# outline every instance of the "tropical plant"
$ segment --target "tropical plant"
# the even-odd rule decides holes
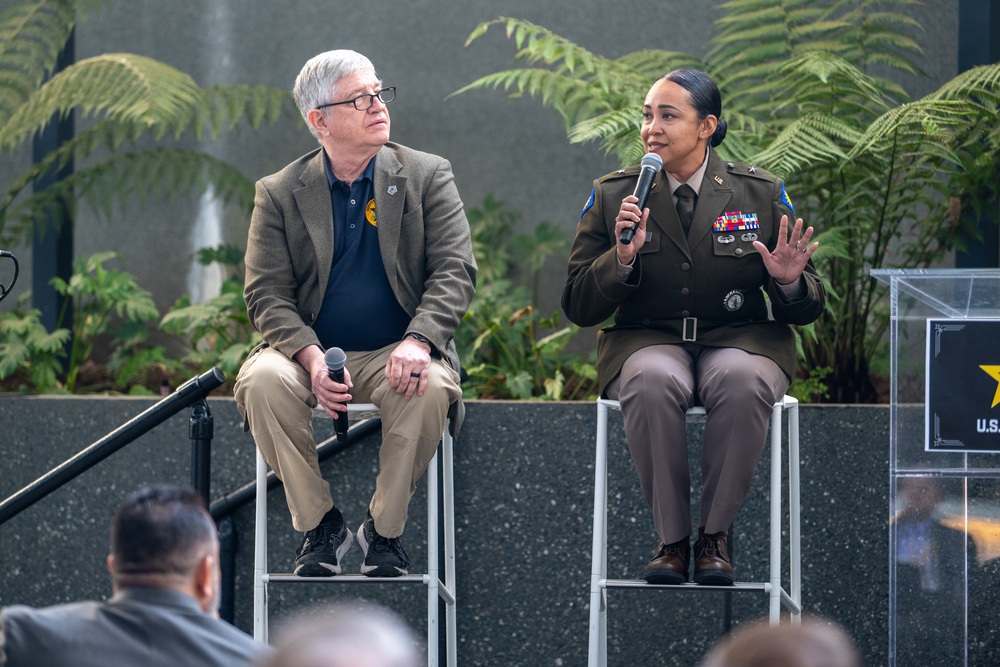
[[[74,273],[68,281],[53,277],[52,283],[58,293],[67,298],[66,305],[72,304],[72,323],[64,322],[65,312],[59,318],[59,326],[68,325],[73,334],[64,387],[71,392],[77,388],[77,379],[84,364],[90,361],[99,338],[103,336],[111,336],[111,345],[115,352],[110,366],[119,373],[116,382],[122,386],[134,378],[129,375],[143,372],[153,363],[162,361],[165,357],[164,349],[146,346],[149,325],[160,317],[150,292],[138,286],[132,274],[104,267],[104,263],[119,257],[115,252],[102,252],[74,262]],[[134,362],[130,362],[141,350],[143,354]]]
[[[19,299],[16,308],[0,317],[0,386],[25,391],[33,390],[43,394],[61,390],[58,377],[62,369],[60,359],[65,353],[65,346],[69,339],[69,331],[63,328],[49,333],[40,321],[40,311],[32,309],[24,309],[25,299]]]
[[[500,87],[515,95],[532,95],[564,117],[570,143],[595,141],[625,165],[637,162],[643,151],[638,132],[642,100],[653,78],[676,67],[693,66],[712,74],[722,92],[729,134],[719,150],[726,158],[757,164],[786,179],[799,216],[820,229],[820,251],[813,258],[831,293],[828,316],[800,335],[803,378],[827,367],[826,397],[833,402],[868,402],[877,399],[873,365],[885,364],[885,335],[889,314],[884,304],[885,286],[869,277],[870,269],[880,267],[925,267],[941,261],[947,251],[980,232],[958,215],[956,202],[975,207],[975,196],[997,198],[1000,163],[1000,64],[975,68],[953,79],[933,93],[913,102],[896,79],[902,74],[921,74],[915,64],[917,23],[902,12],[914,0],[783,0],[733,0],[719,4],[717,32],[704,59],[669,51],[647,50],[612,59],[596,55],[544,28],[518,19],[504,17],[478,25],[466,43],[478,41],[491,27],[502,26],[526,66],[497,72],[476,80],[455,93]]]
[[[481,207],[468,210],[474,252],[479,267],[476,295],[456,333],[456,344],[468,377],[463,382],[463,392],[467,398],[518,399],[544,398],[553,400],[589,397],[595,390],[596,368],[579,355],[568,353],[566,348],[579,329],[576,325],[559,326],[558,312],[547,318],[539,314],[538,299],[539,276],[546,258],[565,249],[569,240],[549,222],[542,221],[528,234],[514,235],[521,216],[489,194]],[[514,256],[523,258],[519,263],[512,260]]]
[[[238,169],[204,152],[168,143],[190,131],[197,140],[246,123],[253,127],[276,120],[289,99],[287,93],[275,88],[251,85],[199,86],[189,75],[158,61],[136,54],[108,53],[81,60],[54,74],[57,59],[80,16],[108,2],[97,0],[32,0],[15,4],[0,14],[0,152],[11,152],[32,139],[54,116],[63,117],[76,111],[87,126],[5,185],[0,196],[0,246],[28,240],[33,224],[47,214],[60,221],[66,202],[83,201],[98,215],[108,216],[116,205],[124,207],[134,195],[142,204],[150,194],[198,191],[210,186],[223,201],[251,206],[253,185]],[[62,171],[71,161],[94,155],[98,159],[76,168],[46,191],[30,193],[30,185],[43,174]]]
[[[222,283],[220,294],[200,304],[192,304],[189,295],[184,295],[160,322],[160,330],[182,338],[190,351],[181,361],[191,374],[201,372],[205,369],[217,366],[229,377],[235,377],[239,368],[248,355],[262,339],[250,322],[243,294],[244,281],[241,269],[244,253],[241,248],[229,244],[202,250],[196,254],[197,261],[205,267],[217,262],[229,271],[229,275]]]

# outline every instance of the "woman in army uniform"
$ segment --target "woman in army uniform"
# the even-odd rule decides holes
[[[690,482],[684,414],[691,406],[704,405],[707,415],[702,456],[702,495],[694,555],[694,582],[707,585],[730,585],[735,579],[727,548],[727,532],[749,488],[765,440],[773,403],[783,395],[794,373],[796,350],[791,325],[814,322],[824,310],[825,292],[809,260],[819,243],[811,242],[813,227],[804,230],[780,179],[753,165],[723,161],[713,149],[726,135],[719,90],[707,73],[681,68],[656,80],[645,97],[640,135],[646,151],[662,158],[663,169],[655,177],[645,210],[639,210],[634,192],[640,168],[623,169],[598,179],[581,217],[570,257],[562,306],[570,320],[581,326],[599,325],[613,315],[615,322],[598,333],[598,370],[602,395],[621,401],[625,434],[660,541],[643,577],[652,584],[679,584],[687,581],[691,550]],[[619,241],[623,230],[634,227],[634,237],[627,243]]]

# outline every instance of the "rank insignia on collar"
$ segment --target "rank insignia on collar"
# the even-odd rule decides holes
[[[749,173],[756,173],[756,167],[752,165],[748,168]]]
[[[713,180],[718,184],[721,185],[723,184],[723,180],[719,175],[715,175]]]

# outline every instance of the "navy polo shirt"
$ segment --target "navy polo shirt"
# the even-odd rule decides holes
[[[411,319],[398,302],[390,287],[379,249],[373,183],[374,157],[360,178],[350,184],[335,178],[328,160],[324,160],[331,194],[334,247],[330,275],[322,306],[313,327],[324,348],[339,347],[346,351],[365,351],[377,349],[401,340]]]

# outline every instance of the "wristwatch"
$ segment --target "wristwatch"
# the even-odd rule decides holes
[[[428,345],[431,350],[434,350],[434,346],[428,338],[419,333],[413,332],[409,332],[404,335],[404,339],[408,337],[411,337],[420,342]]]

